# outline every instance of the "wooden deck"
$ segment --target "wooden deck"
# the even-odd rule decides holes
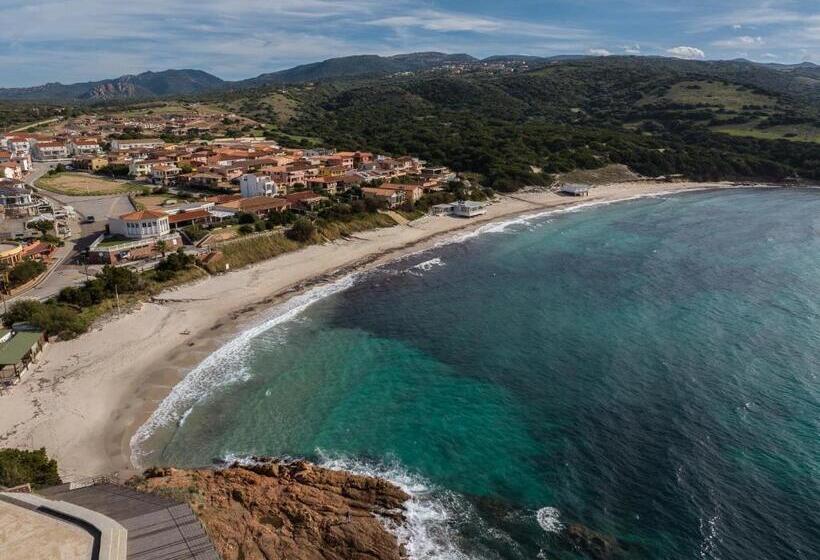
[[[129,488],[113,484],[100,484],[73,490],[64,485],[39,492],[47,498],[65,501],[98,512],[120,523],[128,532],[128,560],[219,560],[217,553],[199,521],[187,504],[181,504],[165,498],[135,491]]]

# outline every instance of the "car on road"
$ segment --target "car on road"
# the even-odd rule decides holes
[[[95,223],[95,217],[92,215],[86,216],[84,223],[89,224]]]

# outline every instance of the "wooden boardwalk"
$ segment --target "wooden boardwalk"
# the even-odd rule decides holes
[[[72,490],[65,485],[43,490],[41,494],[50,499],[66,501],[102,514],[120,523],[128,532],[128,560],[220,560],[218,555],[198,519],[187,504],[181,504],[165,498],[132,490],[123,486],[105,483]]]

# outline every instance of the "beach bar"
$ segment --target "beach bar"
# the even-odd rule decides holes
[[[561,188],[561,193],[568,194],[572,196],[589,196],[589,187],[585,185],[573,184],[564,184]]]
[[[38,331],[21,331],[15,333],[7,340],[0,345],[0,385],[10,385],[18,382],[30,363],[34,361],[46,342],[44,332]]]

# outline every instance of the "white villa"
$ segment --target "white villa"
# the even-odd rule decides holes
[[[268,175],[245,174],[240,177],[240,190],[242,198],[251,198],[260,196],[271,197],[278,195],[278,188],[276,182]]]
[[[484,204],[480,202],[470,201],[458,201],[453,203],[437,204],[430,209],[430,215],[449,215],[459,217],[471,218],[480,215],[486,214],[486,209]]]
[[[162,236],[170,233],[169,217],[166,213],[144,210],[122,215],[117,218],[112,218],[109,222],[109,230],[112,235],[120,235],[130,239],[148,239]]]

